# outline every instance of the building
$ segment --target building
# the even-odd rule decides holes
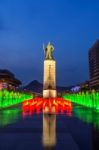
[[[20,84],[21,86],[21,81],[20,81],[17,79],[16,79],[14,74],[7,70],[0,69],[0,90],[5,89],[16,89],[16,86],[17,88]]]
[[[89,81],[85,81],[85,82],[79,84],[81,92],[82,91],[85,91],[88,90],[86,91],[90,90],[90,82]]]
[[[90,80],[90,84],[91,88],[98,89],[99,89],[99,40],[97,41],[96,42],[92,47],[92,48],[89,49],[89,66]]]

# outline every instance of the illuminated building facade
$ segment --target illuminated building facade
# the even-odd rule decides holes
[[[89,54],[89,65],[90,79],[90,86],[93,88],[99,89],[99,39],[92,47],[91,49],[90,47]]]
[[[16,79],[14,74],[7,70],[4,70],[0,69],[0,90],[5,89],[10,89],[8,90],[12,89],[16,89],[16,86],[17,88],[20,84],[21,86],[21,81],[20,81],[17,79]]]

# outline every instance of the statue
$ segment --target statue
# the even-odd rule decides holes
[[[50,41],[45,49],[44,44],[43,47],[45,55],[45,59],[48,60],[53,60],[54,59],[52,54],[54,50],[53,44],[52,46],[50,43]]]

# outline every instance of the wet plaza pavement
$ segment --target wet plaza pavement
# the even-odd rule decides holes
[[[81,106],[75,105],[73,105],[72,110],[71,112],[67,112],[55,115],[55,114],[51,115],[47,114],[41,114],[43,113],[37,114],[31,114],[33,115],[28,114],[24,114],[21,108],[15,108],[4,110],[0,112],[0,150],[28,150],[26,149],[33,150],[37,150],[50,149],[61,150],[59,149],[66,150],[99,150],[99,113],[87,108]]]

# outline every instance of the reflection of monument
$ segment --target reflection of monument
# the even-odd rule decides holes
[[[54,114],[49,114],[51,115],[47,114],[43,114],[43,133],[42,142],[43,146],[47,149],[50,149],[56,145],[56,115]]]
[[[50,43],[50,41],[45,49],[45,47],[43,47],[45,53],[44,68],[44,73],[43,88],[43,97],[45,98],[56,97],[56,63],[54,59],[53,60],[53,56],[52,54],[54,50],[54,48]]]

